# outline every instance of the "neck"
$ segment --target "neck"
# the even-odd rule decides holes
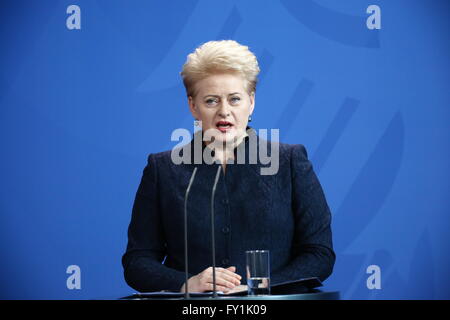
[[[208,142],[205,146],[214,150],[214,158],[219,160],[223,165],[225,165],[228,159],[234,159],[234,149],[241,144],[245,137],[249,135],[244,130],[244,133],[236,138],[229,142]]]
[[[214,159],[219,161],[222,166],[224,175],[226,171],[227,160],[234,160],[234,150],[243,142],[244,138],[248,136],[247,131],[244,131],[241,135],[237,137],[230,142],[226,143],[222,143],[208,142],[205,146],[214,150]]]

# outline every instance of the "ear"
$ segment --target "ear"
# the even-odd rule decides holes
[[[250,103],[249,113],[250,115],[253,114],[254,109],[255,105],[255,92],[252,92],[250,96],[250,101],[251,105]]]
[[[191,113],[195,119],[199,119],[198,116],[198,112],[194,102],[194,100],[192,96],[188,96],[188,102],[189,108]]]

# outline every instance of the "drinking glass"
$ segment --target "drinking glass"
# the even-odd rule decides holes
[[[251,250],[246,252],[246,269],[247,277],[248,295],[270,295],[270,255],[268,250]]]

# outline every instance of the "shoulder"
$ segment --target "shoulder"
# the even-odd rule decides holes
[[[291,158],[296,161],[307,161],[308,159],[308,153],[305,146],[302,144],[294,144],[290,145],[291,154]]]
[[[308,160],[308,154],[306,148],[303,144],[290,144],[286,143],[269,141],[269,140],[260,139],[260,142],[267,143],[269,144],[268,150],[278,149],[280,158],[281,161],[285,160],[291,162],[292,160],[297,161],[301,161]]]
[[[303,144],[287,144],[286,147],[286,154],[289,154],[289,159],[291,171],[294,173],[294,176],[302,172],[308,171],[312,166],[311,162],[308,159],[308,154],[306,148]]]
[[[295,144],[279,143],[279,147],[280,167],[284,167],[290,171],[294,178],[300,176],[302,176],[308,173],[312,170],[312,164],[308,158],[308,153],[306,147],[302,144]]]
[[[183,153],[183,150],[190,147],[187,144],[186,146],[178,147],[172,150],[168,150],[149,154],[147,158],[148,163],[147,166],[153,168],[154,173],[162,177],[167,178],[170,176],[175,176],[184,174],[188,173],[192,171],[194,166],[191,162],[179,162],[184,159],[180,158],[179,152]]]
[[[147,158],[147,159],[149,163],[152,162],[152,163],[159,162],[157,163],[165,162],[171,159],[171,150],[167,150],[167,151],[158,152],[154,153],[150,153]]]
[[[171,155],[172,155],[172,151],[171,150],[167,150],[167,151],[158,152],[154,153],[150,153],[147,157],[147,167],[152,167],[155,171],[159,172],[168,170],[173,169],[174,166],[179,167],[174,165]]]
[[[259,148],[263,148],[267,150],[259,150],[263,155],[268,154],[263,163],[267,161],[267,156],[270,160],[267,166],[273,167],[276,173],[280,176],[288,175],[290,177],[297,177],[308,171],[311,167],[311,163],[309,162],[306,149],[303,144],[291,144],[275,141],[267,140],[263,138],[259,138],[258,141]],[[260,152],[259,156],[261,156]]]
[[[290,157],[307,157],[307,152],[305,146],[302,144],[294,144],[280,143],[280,153],[282,149],[284,153],[289,154]]]

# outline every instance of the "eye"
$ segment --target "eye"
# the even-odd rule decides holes
[[[230,100],[230,102],[233,106],[234,105],[240,104],[239,103],[241,99],[240,97],[235,96],[234,98],[233,96]]]
[[[213,106],[217,105],[218,101],[218,99],[214,98],[209,98],[205,100],[205,102],[207,105],[208,106]]]

